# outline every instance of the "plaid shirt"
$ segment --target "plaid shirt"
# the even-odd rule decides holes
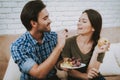
[[[54,32],[45,32],[44,35],[42,42],[42,44],[38,44],[38,42],[33,38],[29,32],[27,32],[24,34],[18,39],[13,43],[12,42],[11,49],[11,53],[13,58],[16,64],[17,63],[19,67],[19,68],[22,73],[21,78],[21,80],[40,80],[33,77],[28,74],[30,69],[31,69],[34,64],[40,64],[46,60],[49,56],[52,51],[56,45],[57,43],[57,34]],[[56,71],[54,67],[47,76],[47,78],[48,78],[55,75],[56,73]]]

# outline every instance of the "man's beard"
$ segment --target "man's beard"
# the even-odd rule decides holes
[[[49,27],[49,29],[46,29],[46,32],[50,32],[51,31],[50,22],[49,24],[48,22],[47,27]]]
[[[42,30],[38,30],[38,32],[42,33],[46,32],[50,32],[51,30],[51,28],[47,29],[46,28]]]

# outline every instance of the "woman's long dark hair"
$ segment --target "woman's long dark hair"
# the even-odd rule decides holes
[[[94,45],[92,46],[96,46],[98,41],[100,37],[100,33],[102,28],[102,18],[100,14],[100,13],[95,10],[91,9],[89,9],[84,11],[83,12],[83,13],[87,13],[89,19],[91,24],[95,31],[94,32],[92,36],[92,40],[94,41]]]

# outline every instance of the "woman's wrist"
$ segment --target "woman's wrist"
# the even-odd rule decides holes
[[[93,55],[97,55],[96,56],[99,54],[98,51],[95,50],[93,53]]]

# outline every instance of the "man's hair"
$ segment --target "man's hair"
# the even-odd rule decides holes
[[[30,23],[31,20],[36,21],[38,21],[38,15],[40,11],[41,13],[42,9],[43,9],[47,6],[40,0],[33,0],[35,1],[31,1],[26,4],[23,9],[21,13],[21,16],[20,16],[22,23],[29,32],[32,28],[31,24]]]

